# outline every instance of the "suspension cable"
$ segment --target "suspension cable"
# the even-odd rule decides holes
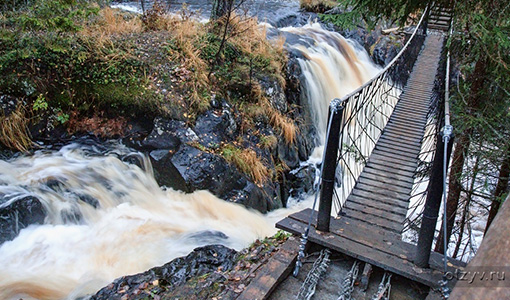
[[[444,150],[443,169],[443,234],[444,242],[443,240],[444,248],[444,269],[443,278],[440,283],[441,287],[441,292],[446,299],[449,297],[450,291],[447,285],[448,259],[447,252],[448,248],[447,233],[447,174],[448,162],[447,160],[448,156],[447,149],[453,133],[453,127],[450,123],[449,91],[450,75],[450,51],[448,48],[447,55],[445,85],[445,124],[442,131],[443,135]],[[451,38],[453,31],[453,21],[451,21],[449,34],[449,38]]]
[[[302,260],[303,260],[305,256],[306,242],[307,244],[309,234],[318,197],[319,193],[319,189],[322,183],[322,179],[325,157],[326,151],[323,151],[322,163],[320,169],[318,181],[315,187],[315,195],[314,200],[308,222],[307,227],[302,235],[300,239],[299,253],[297,258],[295,267],[293,272],[293,276],[297,278],[299,271],[303,264]],[[327,136],[328,136],[331,129],[332,120],[333,112],[331,114],[328,121]],[[330,105],[334,110],[333,105]]]

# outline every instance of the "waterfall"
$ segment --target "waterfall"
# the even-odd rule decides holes
[[[292,208],[279,210],[264,216],[238,205],[226,202],[205,191],[186,194],[169,189],[161,189],[154,179],[149,160],[119,144],[111,147],[109,151],[99,151],[93,147],[80,144],[70,144],[57,151],[41,150],[30,156],[22,156],[9,161],[0,161],[0,199],[5,198],[11,202],[31,195],[40,200],[47,213],[44,224],[30,226],[21,230],[16,239],[0,245],[0,299],[72,299],[95,292],[119,276],[137,273],[187,254],[196,247],[207,244],[222,244],[239,250],[257,239],[275,233],[272,222],[306,205],[310,206],[308,201]],[[363,49],[354,42],[343,38],[340,34],[324,30],[317,23],[298,28],[285,28],[281,30],[298,37],[295,43],[288,42],[288,47],[300,53],[299,63],[304,75],[304,97],[308,99],[320,142],[324,142],[329,102],[334,98],[344,96],[371,78],[378,71]],[[142,159],[141,167],[120,160],[127,155],[137,156]]]
[[[335,98],[340,98],[353,91],[376,75],[379,69],[371,60],[366,51],[358,44],[352,40],[348,40],[338,33],[323,29],[319,23],[311,23],[301,27],[291,27],[282,29],[283,32],[289,32],[300,37],[298,41],[289,45],[290,48],[300,53],[302,57],[298,58],[305,80],[303,84],[305,95],[310,107],[314,124],[317,129],[319,146],[325,141],[329,103]]]
[[[275,229],[261,214],[217,198],[207,191],[203,191],[187,194],[169,189],[165,191],[159,187],[150,171],[150,163],[146,160],[144,164],[147,171],[133,164],[127,164],[119,159],[119,150],[99,156],[90,156],[83,145],[72,144],[56,152],[39,151],[33,156],[22,157],[8,162],[0,160],[0,196],[7,196],[11,201],[28,196],[35,196],[41,201],[47,213],[44,225],[33,225],[22,230],[17,238],[0,246],[0,299],[62,299],[93,293],[118,277],[143,271],[189,253],[196,247],[208,244],[221,244],[239,250],[247,246],[256,239],[274,234]],[[119,145],[121,152],[128,152]]]

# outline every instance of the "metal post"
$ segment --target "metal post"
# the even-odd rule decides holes
[[[338,99],[334,99],[330,105],[328,121],[330,120],[328,128],[326,145],[322,169],[322,183],[320,193],[320,199],[317,226],[317,230],[325,232],[329,232],[329,223],[331,214],[333,193],[334,192],[335,178],[340,137],[340,129],[342,121],[343,111],[344,107],[342,101]]]
[[[436,150],[432,167],[429,183],[427,189],[427,196],[421,225],[418,240],[415,258],[415,264],[420,267],[425,268],[429,267],[429,259],[440,207],[443,194],[443,183],[444,181],[443,168],[445,156],[448,163],[451,153],[453,142],[452,140],[447,140],[447,150],[446,157],[444,152],[445,150],[443,139],[438,135],[436,146]]]

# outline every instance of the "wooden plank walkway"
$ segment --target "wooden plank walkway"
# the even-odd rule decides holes
[[[431,95],[438,66],[444,37],[440,35],[430,35],[425,40],[424,47],[417,60],[408,82],[390,119],[375,147],[351,194],[347,199],[341,213],[343,217],[377,226],[392,233],[401,234],[413,185],[413,179],[418,163],[418,156],[421,150],[421,141],[423,137]]]
[[[310,230],[309,241],[348,255],[394,273],[431,287],[437,288],[442,276],[442,257],[436,253],[431,254],[430,269],[418,268],[413,262],[415,246],[401,240],[401,233],[406,215],[421,146],[421,142],[424,132],[430,99],[439,62],[444,36],[435,34],[427,36],[422,51],[417,60],[408,82],[390,119],[375,147],[351,194],[347,199],[339,217],[330,219],[330,232],[326,233]],[[277,223],[276,227],[295,234],[304,233],[312,210],[308,209],[292,215]],[[462,269],[464,265],[461,261],[450,260],[449,264],[452,269]],[[316,212],[314,212],[314,225],[316,221]]]
[[[430,268],[418,268],[412,261],[414,254],[415,246],[401,240],[399,235],[386,230],[378,226],[371,225],[361,221],[353,220],[342,216],[337,218],[331,217],[330,232],[310,231],[309,241],[348,255],[352,257],[369,263],[383,269],[431,287],[438,288],[438,283],[442,278],[443,256],[435,252],[431,253]],[[293,214],[277,223],[276,227],[295,234],[301,234],[305,230],[312,209],[307,209]],[[450,271],[463,268],[465,263],[449,259]],[[314,212],[314,221],[318,213]]]

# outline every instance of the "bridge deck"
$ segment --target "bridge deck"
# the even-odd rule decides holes
[[[330,233],[324,233],[311,230],[309,241],[348,255],[410,279],[435,288],[442,276],[441,265],[442,257],[432,252],[430,269],[419,268],[412,262],[415,246],[401,241],[401,234],[408,207],[423,136],[428,111],[444,37],[440,35],[430,35],[425,40],[424,47],[417,60],[408,82],[393,113],[352,192],[347,199],[341,214],[338,218],[330,218]],[[304,233],[311,210],[305,210],[292,215],[278,223],[277,227],[295,234]],[[451,260],[454,268],[462,268],[463,263]]]
[[[424,47],[417,60],[408,82],[392,115],[373,151],[351,194],[347,199],[342,211],[343,216],[378,226],[393,233],[401,233],[407,211],[409,198],[412,190],[414,173],[418,165],[418,156],[421,150],[421,141],[423,137],[429,105],[442,47],[443,37],[439,35],[429,35],[425,41]]]

